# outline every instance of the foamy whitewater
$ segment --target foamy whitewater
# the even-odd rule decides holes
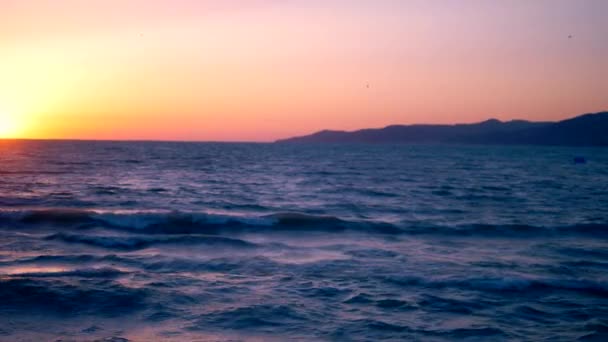
[[[608,340],[608,149],[547,147],[306,145],[118,142],[4,142],[0,142],[0,341],[350,341],[407,340],[417,341]],[[584,155],[586,164],[574,164],[573,159]]]

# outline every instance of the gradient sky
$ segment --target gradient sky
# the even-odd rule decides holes
[[[266,141],[328,128],[348,130],[399,123],[448,123],[480,121],[492,117],[503,119],[557,120],[583,113],[608,110],[608,1],[600,0],[282,0],[216,0],[0,0],[0,137]]]

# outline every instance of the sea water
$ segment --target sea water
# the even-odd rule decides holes
[[[410,145],[311,145],[60,141],[0,141],[0,341],[360,341],[397,340],[443,341],[448,340],[494,341],[511,340],[608,340],[608,149],[595,148]],[[583,155],[588,163],[576,164],[573,159]]]

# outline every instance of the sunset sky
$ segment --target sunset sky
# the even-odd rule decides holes
[[[608,110],[608,0],[368,0],[198,0],[0,0],[0,137],[46,138],[265,141],[326,129],[353,129],[401,123],[450,123],[479,121],[492,117],[503,119],[557,120],[582,113]]]

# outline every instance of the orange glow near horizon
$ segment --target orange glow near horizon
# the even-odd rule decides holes
[[[349,130],[393,124],[478,122],[491,117],[502,119],[557,120],[583,113],[608,110],[608,47],[605,43],[608,25],[600,13],[607,13],[608,3],[600,0],[574,1],[499,2],[418,0],[406,1],[387,0],[366,2],[248,0],[207,1],[81,0],[7,0],[0,5],[0,138],[43,138],[266,141],[328,129]]]

